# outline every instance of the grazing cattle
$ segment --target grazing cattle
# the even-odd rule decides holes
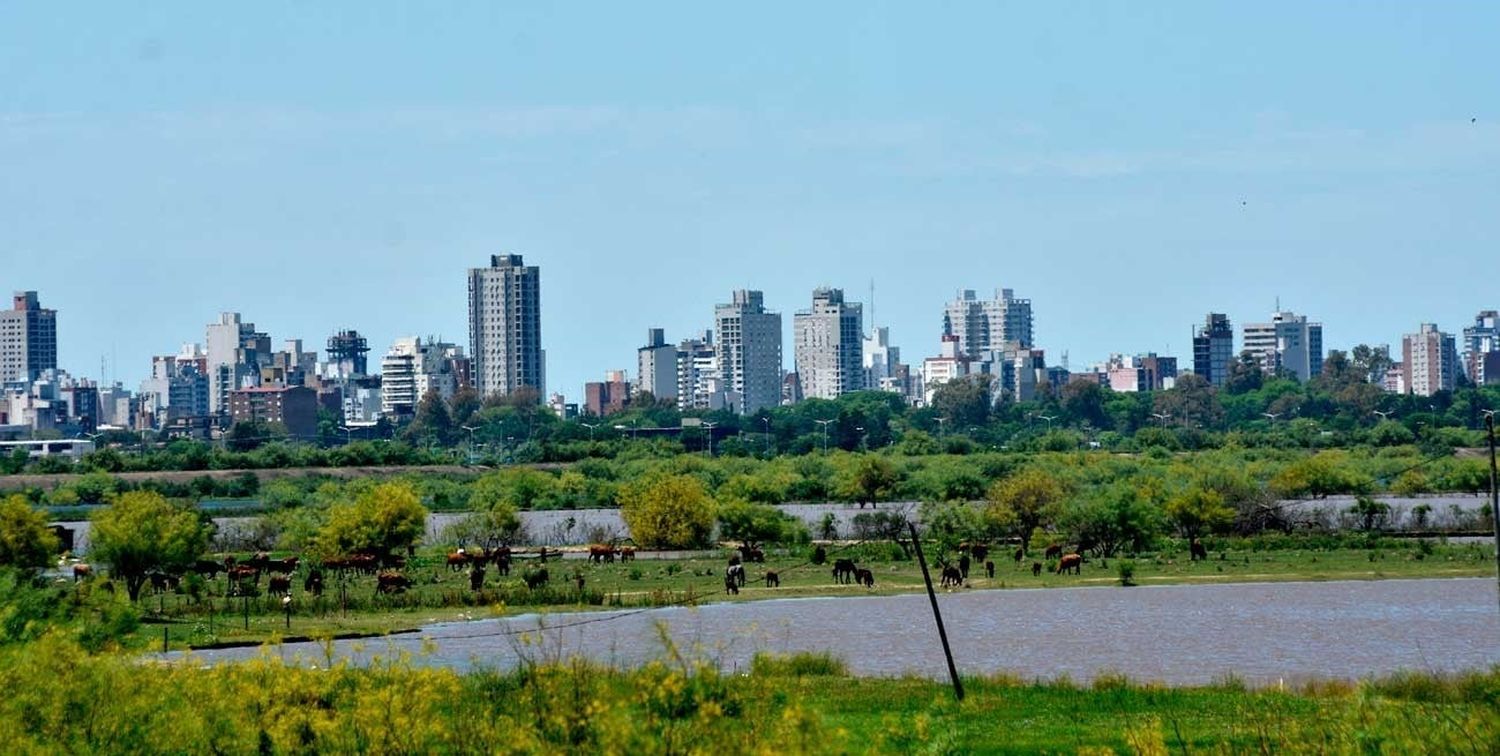
[[[396,594],[404,592],[413,585],[412,581],[401,573],[392,571],[385,571],[377,574],[377,593],[390,594]]]
[[[1014,560],[1019,568],[1025,557],[1025,552],[1023,547],[1018,547],[1015,551],[1013,555]]]
[[[970,558],[966,553],[960,556],[958,563],[959,570],[963,580],[967,581],[971,565]]]
[[[509,549],[505,548],[501,551],[497,551],[493,558],[494,565],[498,574],[502,576],[509,576],[511,568],[511,563],[512,557]]]
[[[344,572],[352,568],[348,559],[342,558],[328,558],[323,560],[322,565],[322,569],[342,574]]]
[[[541,569],[527,573],[522,577],[529,590],[536,590],[546,585],[549,580],[549,575],[546,567]]]
[[[258,584],[258,579],[261,572],[254,567],[247,565],[239,565],[230,569],[227,573],[229,580],[236,583],[240,583],[249,580],[254,584]]]
[[[1034,577],[1038,576],[1042,573],[1043,566],[1041,562],[1035,562],[1034,560],[1031,571]]]
[[[960,587],[963,583],[963,578],[958,568],[951,565],[944,565],[941,570],[941,586],[945,588],[950,587]]]
[[[991,559],[985,562],[987,578],[993,579],[995,575],[995,564]]]
[[[260,551],[255,553],[252,557],[244,561],[245,565],[263,571],[269,568],[271,562],[268,552]]]
[[[159,571],[153,571],[147,574],[154,593],[158,594],[166,592],[170,590],[175,592],[180,586],[180,579],[177,575],[172,575]]]
[[[1049,546],[1045,549],[1044,556],[1045,559],[1050,559],[1062,556],[1063,548],[1061,544],[1054,544]]]
[[[1075,553],[1071,553],[1061,557],[1058,568],[1058,574],[1063,574],[1070,571],[1076,575],[1081,574],[1082,555]]]
[[[875,583],[873,571],[865,568],[857,568],[855,572],[855,580],[856,584],[862,585],[867,588],[873,588]]]
[[[970,550],[970,553],[975,561],[982,561],[980,562],[987,560],[989,548],[986,544],[974,544]]]
[[[321,596],[324,589],[324,577],[322,571],[316,567],[309,570],[307,577],[304,579],[304,591],[314,596]]]
[[[284,596],[289,594],[291,587],[291,579],[289,575],[282,575],[278,574],[270,577],[268,582],[267,593],[274,596],[275,595]]]
[[[619,557],[621,561],[633,561],[636,556],[636,548],[629,546],[619,548]]]
[[[294,556],[279,560],[268,560],[266,569],[269,571],[280,572],[290,575],[296,572],[300,561],[299,557]]]
[[[849,559],[837,559],[834,564],[832,572],[833,576],[837,583],[842,584],[852,582],[856,568],[854,562]]]
[[[614,563],[616,550],[612,545],[594,544],[588,547],[588,557],[590,562],[597,563]]]
[[[206,576],[210,580],[215,579],[218,573],[225,571],[225,567],[218,562],[211,560],[205,560],[201,559],[195,561],[192,571],[197,574]]]
[[[470,563],[470,557],[462,548],[457,551],[448,554],[446,558],[446,565],[450,571],[456,572],[465,568]]]
[[[765,580],[767,588],[774,588],[779,587],[780,583],[779,575],[777,572],[768,570],[765,576]]]
[[[349,568],[362,575],[374,574],[377,572],[379,564],[377,557],[371,554],[354,554],[347,559]]]
[[[754,547],[748,544],[743,544],[739,549],[744,562],[749,563],[753,562],[758,563],[763,563],[765,559],[764,551],[758,547]]]
[[[1207,555],[1206,548],[1196,537],[1190,541],[1190,561],[1207,560]]]
[[[469,570],[469,582],[471,590],[478,592],[482,590],[485,577],[485,570],[483,566],[476,564]]]

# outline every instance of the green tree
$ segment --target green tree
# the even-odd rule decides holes
[[[923,502],[921,509],[921,520],[925,536],[937,543],[940,553],[953,552],[962,542],[987,540],[990,535],[987,519],[974,507],[964,502]]]
[[[621,508],[621,515],[637,543],[648,548],[692,548],[706,545],[712,533],[716,514],[715,504],[701,481],[692,475],[657,473],[621,487],[617,495]]]
[[[872,504],[890,495],[899,478],[894,466],[884,457],[874,454],[864,454],[859,457],[850,468],[841,471],[841,488],[846,498],[856,502],[862,507],[867,503]]]
[[[93,558],[108,564],[113,575],[125,581],[130,598],[135,601],[148,574],[156,570],[176,574],[184,573],[207,548],[210,530],[192,509],[172,503],[156,492],[136,491],[118,495],[112,504],[98,511],[93,518],[90,553]]]
[[[0,567],[11,567],[27,570],[38,569],[47,566],[58,552],[59,544],[57,539],[48,527],[46,515],[32,506],[29,500],[24,495],[14,494],[0,501]]]
[[[447,404],[436,389],[429,389],[421,398],[415,410],[414,417],[406,432],[406,437],[417,443],[429,441],[441,445],[446,445],[452,442],[454,426]]]
[[[1168,499],[1164,509],[1167,516],[1186,538],[1196,538],[1206,533],[1222,531],[1233,524],[1236,511],[1226,504],[1223,495],[1217,491],[1195,486]]]
[[[1224,386],[1226,392],[1233,394],[1244,394],[1260,389],[1266,379],[1257,358],[1251,353],[1246,351],[1241,353],[1238,359],[1231,362]]]
[[[399,550],[411,548],[424,534],[427,511],[414,487],[405,481],[391,481],[372,486],[358,493],[353,501],[338,502],[329,508],[326,520],[316,538],[316,549],[325,556],[365,553],[386,557]]]
[[[494,549],[504,545],[512,545],[522,541],[524,530],[521,521],[515,508],[506,504],[500,504],[490,510],[474,512],[462,518],[449,527],[446,533],[448,539],[460,546],[474,544],[486,549]]]
[[[990,375],[972,375],[952,379],[938,386],[934,391],[931,404],[940,417],[947,419],[956,428],[985,425],[988,421],[991,404],[992,379]]]
[[[998,527],[1005,528],[1020,539],[1023,551],[1029,550],[1032,533],[1047,521],[1053,510],[1065,495],[1064,487],[1056,477],[1041,469],[1031,467],[1011,477],[992,484],[987,493],[985,516]]]
[[[718,517],[720,525],[720,537],[725,540],[741,542],[752,547],[765,543],[778,543],[805,540],[807,530],[801,521],[772,506],[741,501],[734,501],[719,506]]]
[[[285,438],[286,434],[285,428],[281,425],[259,420],[248,420],[235,423],[226,435],[225,442],[227,448],[232,451],[241,452],[253,451],[260,446],[273,440]]]

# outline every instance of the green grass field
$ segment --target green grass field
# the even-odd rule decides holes
[[[377,597],[373,577],[351,577],[342,585],[331,579],[321,599],[302,592],[300,576],[295,582],[289,626],[279,597],[225,598],[225,577],[205,584],[197,599],[185,594],[147,595],[140,600],[147,620],[126,645],[159,649],[165,625],[169,647],[264,641],[288,636],[319,637],[350,633],[380,634],[433,623],[510,615],[530,611],[566,611],[798,597],[909,593],[925,590],[916,560],[892,560],[894,545],[866,544],[845,550],[831,549],[829,559],[848,556],[875,572],[875,589],[834,583],[829,565],[810,564],[806,550],[769,553],[767,563],[747,565],[747,586],[736,596],[726,595],[722,577],[729,551],[719,558],[640,560],[597,565],[581,560],[549,560],[545,566],[552,580],[540,593],[527,590],[520,575],[543,565],[520,562],[508,578],[488,572],[483,593],[471,591],[466,573],[447,570],[437,554],[420,555],[405,572],[416,584],[407,594]],[[1494,550],[1480,545],[1410,544],[1377,548],[1238,550],[1211,552],[1207,561],[1191,562],[1185,552],[1145,554],[1133,559],[1089,560],[1080,575],[1032,574],[1030,558],[1018,566],[1011,558],[998,563],[994,579],[988,578],[980,565],[972,566],[967,586],[951,590],[1120,586],[1119,565],[1133,565],[1132,581],[1139,585],[1492,576]],[[781,577],[780,588],[767,588],[762,578],[769,569]],[[584,592],[577,591],[575,576],[583,576]]]

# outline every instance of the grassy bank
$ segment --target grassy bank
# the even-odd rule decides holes
[[[925,590],[916,561],[893,558],[900,549],[885,543],[832,549],[828,558],[850,558],[874,571],[875,589],[834,582],[830,566],[810,563],[806,549],[770,553],[766,563],[747,565],[748,583],[738,595],[726,595],[723,584],[724,557],[593,564],[579,559],[549,560],[545,565],[551,578],[546,588],[534,591],[525,587],[521,574],[544,566],[532,563],[519,566],[506,578],[489,571],[482,591],[472,591],[467,574],[447,569],[436,554],[417,558],[405,572],[416,583],[408,593],[392,596],[376,595],[373,577],[352,577],[342,583],[331,579],[322,598],[303,593],[300,579],[294,581],[290,620],[279,597],[226,598],[227,582],[223,576],[195,587],[198,594],[172,593],[142,597],[139,608],[146,622],[126,637],[126,647],[160,648],[164,627],[172,648],[276,639],[288,635],[317,637],[350,632],[377,634],[439,622],[493,617],[539,610],[556,611],[643,607],[776,598],[908,593]],[[1032,574],[1033,560],[999,562],[994,579],[987,576],[981,564],[972,565],[967,586],[947,590],[1120,586],[1122,565],[1128,566],[1131,582],[1141,585],[1493,576],[1493,548],[1476,544],[1448,545],[1434,542],[1378,541],[1373,548],[1330,547],[1268,548],[1277,545],[1243,541],[1194,563],[1184,550],[1085,562],[1080,575]],[[767,587],[763,578],[769,570],[779,574],[780,587]],[[75,586],[60,586],[58,591],[78,591]],[[582,576],[585,588],[578,590],[576,578]]]
[[[250,663],[213,667],[143,664],[115,655],[90,656],[53,637],[0,653],[0,729],[10,734],[6,750],[18,753],[93,752],[251,753],[314,752],[864,753],[869,752],[975,753],[1232,751],[1353,753],[1436,751],[1484,752],[1500,740],[1500,670],[1454,678],[1408,676],[1358,684],[1322,684],[1289,691],[1249,690],[1233,682],[1211,687],[1164,689],[1105,678],[1086,688],[1060,681],[1036,685],[1008,679],[970,679],[966,701],[956,704],[946,686],[914,679],[849,679],[838,661],[827,657],[760,658],[747,675],[728,676],[665,651],[662,661],[628,673],[584,665],[528,665],[510,672],[421,669],[398,657],[364,668],[287,666],[269,656]]]

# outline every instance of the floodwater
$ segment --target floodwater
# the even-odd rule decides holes
[[[1356,582],[1286,583],[963,591],[938,596],[960,674],[1010,673],[1028,679],[1070,678],[1082,682],[1106,673],[1178,685],[1209,683],[1233,675],[1258,686],[1318,678],[1356,678],[1401,670],[1460,671],[1500,664],[1500,613],[1493,579],[1427,579]],[[511,668],[523,659],[552,660],[580,656],[610,665],[633,666],[666,656],[659,628],[664,628],[679,650],[733,670],[746,668],[754,652],[830,651],[845,660],[854,674],[873,676],[913,674],[942,680],[946,670],[927,596],[917,595],[790,599],[716,604],[701,607],[560,614],[432,625],[419,634],[336,643],[335,655],[358,661],[408,652],[416,663],[466,669],[476,666]],[[322,664],[324,651],[315,644],[288,644],[270,652]],[[250,658],[264,652],[256,648],[195,653],[195,659],[212,662]]]

